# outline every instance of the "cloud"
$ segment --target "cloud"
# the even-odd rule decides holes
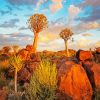
[[[77,40],[76,44],[78,49],[79,48],[85,48],[89,47],[89,46],[92,42],[93,41],[86,39],[88,38],[82,38],[84,37],[80,38],[81,39]]]
[[[13,33],[11,34],[0,34],[0,46],[8,45],[12,45],[17,44],[21,46],[24,46],[30,43],[32,43],[33,37],[33,36],[21,33]]]
[[[100,40],[95,43],[95,47],[100,47]]]
[[[87,22],[95,21],[99,21],[100,19],[100,14],[97,12],[100,12],[100,0],[84,0],[84,1],[78,4],[77,6],[78,6],[83,10],[87,9],[85,8],[87,7],[91,7],[91,10],[86,10],[84,14],[88,16],[86,16],[77,18],[76,20],[85,21],[85,22],[89,21]]]
[[[78,4],[82,7],[90,6],[95,7],[100,6],[100,0],[85,0],[80,4]]]
[[[78,34],[84,32],[91,30],[95,30],[96,28],[96,30],[99,29],[100,29],[100,24],[97,22],[90,22],[84,23],[86,22],[80,22],[79,24],[75,25],[72,26],[72,31],[73,29],[74,33]]]
[[[6,0],[12,5],[36,5],[38,1],[39,0]]]
[[[8,5],[5,6],[7,7],[9,11],[12,11],[14,9]]]
[[[0,27],[3,28],[10,28],[17,27],[16,23],[20,22],[19,21],[19,19],[12,19],[8,21],[3,22],[5,23],[0,24]]]
[[[26,30],[30,28],[23,26],[18,29],[20,30]]]
[[[86,30],[91,29],[95,29],[100,28],[100,24],[97,22],[91,22],[87,23],[83,23],[82,27],[84,28],[82,29],[88,29]]]
[[[2,16],[6,14],[10,14],[9,13],[11,14],[11,12],[7,10],[8,11],[0,10],[0,12]]]
[[[81,11],[81,9],[80,8],[75,6],[76,5],[70,5],[68,9],[68,26],[70,26],[73,22],[74,20],[78,15]]]
[[[99,21],[100,20],[100,14],[98,12],[100,12],[100,8],[99,7],[98,8],[96,7],[96,8],[92,9],[92,12],[91,13],[88,12],[86,13],[88,16],[85,16],[85,17],[79,17],[79,18],[76,18],[76,20],[84,21],[84,22]],[[88,14],[87,13],[88,13]],[[89,15],[88,14],[89,14]]]
[[[46,50],[53,51],[64,50],[64,43],[62,39],[56,39],[54,40],[53,40],[49,42],[39,42],[38,44],[38,48],[36,48],[40,51]]]
[[[81,9],[77,7],[73,6],[75,5],[70,5],[68,9],[68,11],[71,18],[71,16],[75,16],[78,15],[81,11]]]
[[[39,42],[47,42],[45,43],[58,39],[59,37],[59,35],[57,34],[53,34],[48,32],[44,32],[39,35],[39,40],[38,38]]]
[[[52,0],[52,4],[50,5],[50,9],[51,13],[54,13],[60,10],[63,6],[62,4],[63,0]]]
[[[42,4],[46,1],[42,0],[38,0],[37,4],[36,5],[36,11],[38,11],[41,4]]]
[[[82,36],[88,37],[93,36],[91,33],[86,33],[82,34]]]

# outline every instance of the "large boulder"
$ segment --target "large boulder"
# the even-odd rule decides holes
[[[100,47],[99,47],[97,48],[96,49],[96,53],[100,54]]]
[[[26,60],[28,56],[29,52],[25,49],[21,49],[18,53],[17,55],[21,57],[22,59]]]
[[[83,61],[83,66],[86,71],[92,85],[93,89],[100,89],[100,64],[96,64],[91,61],[85,61],[84,63]]]
[[[7,98],[7,91],[5,90],[0,90],[0,100],[6,100]]]
[[[76,56],[80,62],[81,61],[88,60],[88,59],[92,60],[93,58],[92,52],[90,51],[79,50],[76,55]]]
[[[35,70],[39,65],[39,62],[29,61],[31,60],[27,61],[26,61],[23,66],[23,67],[18,73],[18,81],[26,82],[29,81],[31,76]]]
[[[93,80],[95,81],[93,83],[96,89],[100,89],[100,64],[94,64],[92,68],[91,69],[91,70],[93,74],[91,77],[92,81]]]
[[[62,91],[68,96],[72,98],[72,100],[92,100],[92,87],[90,83],[86,73],[82,66],[77,64],[72,64],[70,62],[68,67],[67,65],[69,64],[65,64],[66,69],[63,71],[66,73],[62,74],[59,86],[59,90]]]
[[[33,48],[33,46],[31,45],[27,45],[26,48],[26,50],[32,52]]]
[[[31,74],[27,68],[23,67],[18,73],[18,81],[22,81],[25,82],[29,80],[31,75]]]
[[[95,53],[94,55],[95,57],[95,61],[96,63],[100,63],[100,54],[99,53]]]
[[[82,65],[86,72],[88,76],[90,76],[94,73],[91,71],[91,69],[94,63],[92,61],[86,60],[88,61],[84,61],[83,60]]]

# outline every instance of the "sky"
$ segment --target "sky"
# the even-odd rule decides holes
[[[38,51],[47,50],[53,50],[55,51],[64,50],[64,43],[63,39],[60,38],[59,34],[63,28],[70,28],[74,34],[72,37],[75,40],[73,41],[70,39],[68,42],[69,48],[72,49],[78,50],[79,49],[86,49],[100,47],[100,0],[0,0],[0,48],[4,47],[2,46],[11,45],[9,46],[15,45],[19,45],[20,47],[24,47],[28,44],[32,45],[33,43],[34,33],[28,28],[28,24],[27,22],[30,17],[36,13],[44,13],[48,20],[48,28],[39,33],[38,45],[37,49]]]

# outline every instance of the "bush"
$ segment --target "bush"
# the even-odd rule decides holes
[[[57,81],[57,74],[56,65],[54,64],[52,64],[48,61],[41,61],[39,66],[35,71],[31,78],[30,83],[27,89],[27,95],[28,93],[27,98],[30,100],[55,100],[56,98]]]
[[[3,60],[5,61],[0,61],[0,72],[4,72],[8,70],[9,66],[9,61],[7,60]]]

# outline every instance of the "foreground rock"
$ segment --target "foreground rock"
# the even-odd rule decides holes
[[[66,66],[65,66],[66,70],[63,71],[66,73],[61,76],[61,80],[59,86],[59,90],[65,92],[63,93],[70,97],[73,99],[71,100],[92,100],[92,88],[88,78],[85,71],[82,67],[82,66],[75,64],[73,64],[66,62]],[[67,66],[68,65],[69,63],[69,66]]]
[[[100,64],[96,64],[91,61],[85,61],[84,63],[83,61],[83,66],[86,71],[92,85],[93,89],[100,89]]]
[[[99,53],[100,55],[100,47],[96,48],[96,53]]]
[[[96,51],[94,53],[95,61],[96,63],[100,63],[100,47],[96,48]]]
[[[0,100],[6,100],[7,96],[7,91],[4,90],[0,90]]]
[[[93,81],[95,88],[100,90],[100,64],[94,64],[92,68],[91,69],[91,70],[93,74],[91,77],[91,81],[93,78],[94,83]]]
[[[30,58],[32,59],[25,61],[25,62],[22,69],[18,72],[18,80],[21,81],[25,82],[30,80],[30,78],[34,71],[39,65],[39,63],[41,60],[39,57],[33,54],[32,54]]]

